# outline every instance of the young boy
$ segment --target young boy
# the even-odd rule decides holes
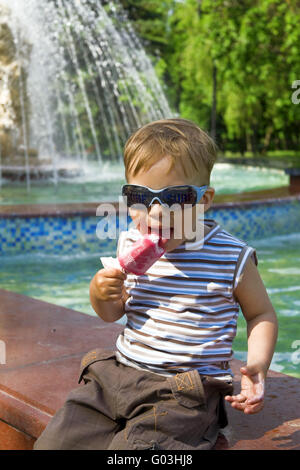
[[[95,274],[90,286],[90,298],[94,310],[104,321],[113,322],[126,315],[127,323],[113,351],[97,350],[88,353],[82,360],[80,380],[84,379],[84,385],[71,392],[64,406],[58,412],[35,444],[35,449],[210,449],[215,445],[220,427],[227,425],[224,398],[236,409],[248,414],[258,413],[263,407],[265,378],[273,355],[277,336],[277,324],[276,315],[256,267],[257,262],[255,250],[220,227],[214,220],[208,219],[197,225],[199,207],[207,211],[212,204],[214,189],[209,186],[210,174],[216,159],[216,148],[210,137],[192,122],[182,119],[165,119],[148,124],[136,131],[126,143],[124,155],[127,184],[123,189],[135,227],[121,234],[117,250],[122,252],[141,236],[149,232],[155,232],[161,236],[166,252],[144,275],[125,274],[117,268],[102,269]],[[247,322],[248,346],[247,366],[241,368],[242,377],[240,394],[233,396],[232,375],[229,363],[232,358],[232,342],[236,333],[236,322],[240,306]],[[169,207],[175,200],[183,216],[180,223]],[[194,235],[192,239],[187,238],[185,220],[190,220]],[[163,226],[164,212],[169,211],[169,227]],[[142,202],[146,210],[133,205],[137,202]]]

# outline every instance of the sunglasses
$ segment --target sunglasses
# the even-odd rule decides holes
[[[179,204],[182,208],[186,203],[193,206],[199,202],[206,191],[208,187],[207,185],[199,187],[192,185],[182,185],[165,187],[159,190],[154,190],[144,186],[129,184],[122,185],[122,196],[127,199],[127,206],[130,207],[135,204],[143,204],[148,208],[157,200],[162,206],[170,207],[174,204]]]

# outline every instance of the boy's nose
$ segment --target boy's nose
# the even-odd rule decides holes
[[[166,207],[166,205],[162,203],[158,197],[153,197],[153,198],[149,205],[150,209],[152,206],[152,205],[156,205],[159,204],[161,206]]]
[[[161,225],[162,223],[163,217],[167,217],[168,221],[170,216],[169,209],[161,205],[158,200],[154,201],[153,201],[153,203],[148,209],[148,219],[154,221],[158,224]]]
[[[157,214],[162,213],[164,208],[158,199],[156,199],[152,201],[148,209],[148,213],[153,214]]]

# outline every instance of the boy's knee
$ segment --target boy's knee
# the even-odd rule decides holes
[[[59,450],[57,442],[47,438],[44,438],[42,433],[42,435],[35,441],[33,448],[33,450]]]

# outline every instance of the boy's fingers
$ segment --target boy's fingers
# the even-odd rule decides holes
[[[119,289],[121,288],[117,286],[115,287],[112,286],[106,289],[106,293],[110,295],[111,294],[120,294],[122,293],[122,289]]]
[[[124,280],[127,278],[127,274],[116,268],[108,268],[106,269],[105,270],[105,277],[116,278],[123,280]]]
[[[123,286],[124,282],[124,280],[117,278],[109,278],[109,281],[106,282],[109,283],[109,286],[114,287],[119,287],[119,288]]]
[[[247,399],[246,398],[244,395],[240,394],[239,394],[235,396],[235,400],[239,402],[243,402]]]
[[[263,400],[263,396],[259,395],[255,396],[254,397],[247,400],[247,404],[250,405],[251,405],[262,402]]]
[[[225,400],[230,402],[233,401],[233,397],[229,395],[224,397]]]
[[[243,402],[247,399],[246,398],[244,395],[240,394],[233,396],[225,396],[225,399],[228,401],[233,402],[237,401],[238,402]]]
[[[227,396],[224,397],[226,401],[233,402],[237,399],[236,398],[235,396],[229,396],[231,395]]]
[[[245,414],[254,414],[258,412],[262,409],[264,405],[263,402],[260,402],[254,405],[246,405],[245,410],[244,409]]]
[[[248,405],[250,404],[246,402],[241,402],[235,401],[231,403],[232,408],[236,409],[237,410],[242,411],[246,414],[254,414],[258,412],[262,409],[264,405],[263,401],[260,401],[252,405]]]
[[[111,294],[109,300],[114,301],[116,301],[121,300],[122,296],[119,294],[113,294],[112,296]]]
[[[95,279],[97,284],[102,284],[103,282],[108,283],[110,284],[108,285],[117,285],[121,286],[123,284],[127,277],[127,275],[116,269],[111,269],[107,270],[99,271]]]
[[[97,286],[100,288],[110,289],[111,288],[116,288],[121,289],[124,283],[124,280],[113,278],[99,278],[97,281]]]
[[[246,407],[245,403],[239,403],[235,401],[236,402],[231,403],[231,406],[235,409],[242,411],[244,411],[245,407]]]

